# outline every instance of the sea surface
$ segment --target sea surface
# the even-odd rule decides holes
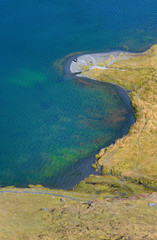
[[[94,155],[103,147],[107,146],[127,133],[130,126],[134,121],[134,115],[127,94],[123,89],[111,84],[99,83],[95,81],[82,79],[71,79],[65,78],[63,73],[57,68],[58,64],[66,55],[77,52],[81,53],[102,52],[116,50],[142,51],[148,48],[157,41],[157,0],[132,0],[128,1],[120,0],[81,0],[77,1],[67,0],[0,0],[0,186],[16,185],[23,188],[29,184],[40,184],[53,188],[70,188],[95,171],[90,166],[95,160]]]

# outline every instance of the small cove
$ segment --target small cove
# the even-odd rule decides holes
[[[70,0],[68,5],[65,1],[51,3],[47,2],[41,3],[37,1],[26,3],[22,1],[17,4],[16,8],[11,1],[1,2],[1,9],[2,13],[1,22],[2,35],[1,42],[1,62],[0,107],[1,121],[0,128],[1,132],[0,147],[0,186],[15,185],[23,188],[29,184],[40,184],[53,188],[70,188],[95,171],[89,166],[93,163],[95,154],[102,147],[107,146],[127,133],[130,126],[134,121],[133,111],[125,91],[119,87],[111,84],[101,83],[88,79],[59,75],[55,68],[55,60],[62,59],[66,54],[77,51],[102,52],[119,48],[139,51],[144,49],[157,40],[155,28],[156,22],[155,12],[149,12],[148,2],[142,12],[138,12],[143,4],[140,0],[136,9],[132,6],[125,6],[119,0],[116,8],[112,1],[105,5],[96,2],[82,1],[75,6]],[[148,27],[144,27],[142,22],[145,15],[149,16]],[[119,28],[115,27],[116,18],[119,22]],[[125,7],[125,15],[121,16]],[[129,7],[133,10],[131,15]],[[152,1],[152,6],[156,3]],[[129,30],[126,29],[129,24]]]

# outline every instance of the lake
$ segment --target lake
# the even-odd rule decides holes
[[[126,134],[131,124],[135,122],[133,110],[126,93],[122,88],[111,84],[101,83],[91,80],[68,79],[63,73],[58,71],[57,64],[67,55],[73,53],[79,53],[102,52],[115,50],[144,51],[157,41],[157,2],[144,0],[134,1],[114,0],[70,1],[61,0],[55,1],[25,0],[0,0],[0,51],[1,55],[0,62],[1,66],[0,97],[0,186],[14,185],[20,187],[25,187],[29,184],[41,184],[46,187],[67,189],[73,186],[90,174],[95,173],[91,166],[95,159],[94,155],[102,148],[107,146]]]

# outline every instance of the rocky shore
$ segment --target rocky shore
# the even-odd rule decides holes
[[[112,64],[116,62],[117,59],[125,60],[131,58],[138,57],[136,56],[140,56],[144,53],[138,53],[140,54],[135,53],[120,51],[115,51],[111,52],[101,53],[89,54],[85,54],[76,56],[71,60],[70,67],[70,71],[72,74],[76,74],[76,76],[84,76],[83,73],[94,69],[108,69]]]

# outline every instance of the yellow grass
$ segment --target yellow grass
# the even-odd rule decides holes
[[[100,157],[95,165],[96,168],[102,166],[102,170],[103,174],[108,174],[110,171],[114,175],[121,177],[126,177],[132,180],[136,180],[136,181],[152,188],[156,190],[157,188],[157,45],[156,45],[142,55],[127,59],[123,59],[119,58],[109,69],[105,70],[94,69],[86,73],[86,76],[91,77],[91,76],[98,80],[110,82],[118,84],[132,91],[130,94],[132,104],[136,110],[136,116],[138,116],[136,123],[132,126],[128,135],[122,139],[118,140],[113,146],[109,146],[104,154]]]
[[[155,193],[151,195],[141,195],[137,197],[128,199],[116,199],[96,200],[89,204],[81,201],[74,201],[66,199],[65,202],[60,201],[61,197],[55,197],[42,195],[1,193],[0,198],[0,240],[22,240],[20,239],[28,240],[72,240],[83,239],[87,240],[104,239],[110,240],[127,239],[135,240],[144,239],[152,240],[157,239],[157,228],[156,221],[157,223],[156,205],[150,206],[151,203],[157,204],[157,196]]]

